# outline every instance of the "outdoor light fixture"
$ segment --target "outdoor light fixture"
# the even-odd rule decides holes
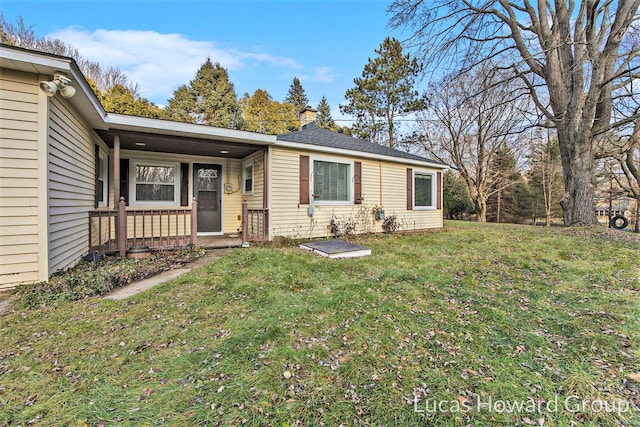
[[[64,98],[71,98],[75,93],[75,88],[68,85],[71,83],[71,79],[61,74],[54,74],[54,79],[51,81],[42,81],[39,85],[42,90],[50,97],[55,95],[58,90]]]

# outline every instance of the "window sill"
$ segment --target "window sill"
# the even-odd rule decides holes
[[[329,201],[311,200],[310,205],[323,206],[348,206],[353,205],[355,204],[351,201]]]

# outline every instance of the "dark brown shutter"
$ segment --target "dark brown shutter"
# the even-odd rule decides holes
[[[441,210],[442,206],[442,187],[441,183],[442,179],[442,172],[437,172],[437,178],[436,186],[437,184],[436,208]]]
[[[99,177],[99,166],[100,160],[99,156],[100,150],[98,145],[95,145],[94,149],[95,157],[94,161],[95,165],[95,183],[94,208],[97,208],[99,203],[100,186]]]
[[[188,202],[189,202],[188,198],[189,180],[189,163],[180,163],[180,180],[181,178],[180,187],[180,206],[188,206]]]
[[[407,182],[406,191],[406,198],[407,210],[413,210],[413,175],[412,168],[407,168],[406,178]]]
[[[354,164],[354,204],[362,204],[362,190],[361,173],[362,166],[361,162],[356,161]]]
[[[299,178],[299,204],[310,204],[310,197],[309,190],[310,192],[309,177],[310,173],[309,164],[309,156],[304,155],[300,155]]]
[[[120,161],[120,196],[124,198],[127,206],[129,206],[130,201],[129,200],[129,159],[125,159],[121,158]],[[116,195],[117,200],[115,202],[116,207],[119,202],[119,197]]]

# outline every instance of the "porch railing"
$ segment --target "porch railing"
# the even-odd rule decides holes
[[[126,256],[127,250],[133,247],[146,246],[150,248],[159,248],[180,247],[189,244],[197,244],[197,201],[193,200],[191,209],[126,209],[125,198],[121,198],[116,210],[95,210],[89,212],[89,252],[116,253],[122,256]],[[249,209],[247,202],[243,200],[242,207],[242,230],[244,242],[255,241],[267,241],[269,237],[269,210],[265,208],[261,209]]]
[[[242,207],[243,209],[242,219],[243,233],[243,242],[256,241],[268,241],[269,217],[269,210],[265,208],[261,209],[249,209],[247,201],[243,201]]]
[[[194,198],[192,209],[165,209],[127,210],[124,198],[120,198],[117,210],[97,210],[89,212],[89,252],[116,253],[124,257],[128,248],[140,246],[146,246],[150,248],[159,248],[178,247],[197,243],[197,203]]]

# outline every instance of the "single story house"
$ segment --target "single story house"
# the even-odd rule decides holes
[[[383,211],[402,230],[440,228],[443,224],[441,187],[444,164],[319,128],[312,122],[299,131],[279,136],[109,113],[105,111],[73,59],[0,44],[0,288],[47,280],[53,273],[73,266],[84,256],[95,251],[124,254],[134,246],[175,247],[197,242],[198,237],[238,235],[245,241],[270,240],[277,237],[312,238],[329,236],[334,232],[358,233],[383,231]]]

